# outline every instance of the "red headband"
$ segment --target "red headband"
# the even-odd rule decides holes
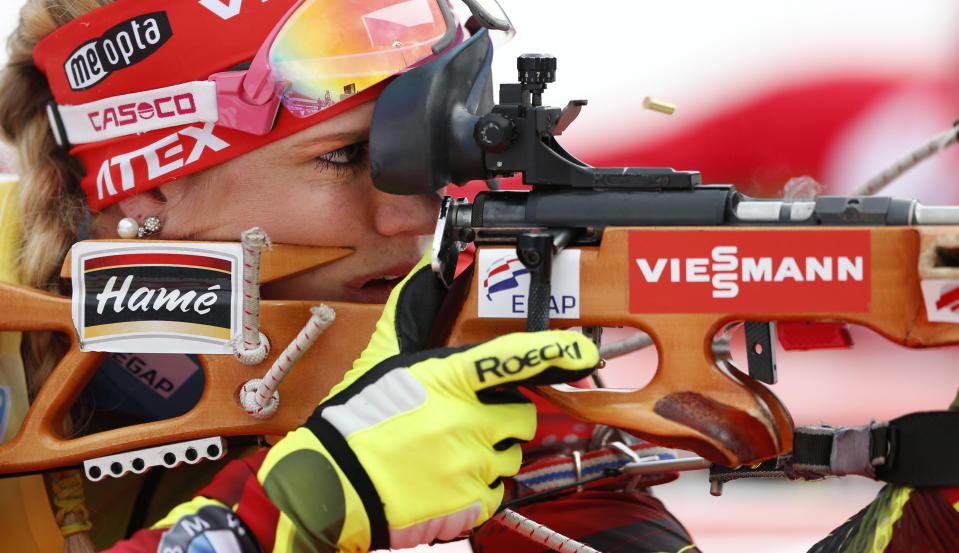
[[[57,105],[69,106],[206,79],[211,75],[250,61],[278,21],[291,7],[295,0],[119,0],[65,24],[43,39],[34,50],[34,62],[47,77]],[[308,118],[296,118],[282,108],[273,131],[261,136],[215,126],[211,123],[189,123],[72,147],[70,153],[80,158],[87,172],[81,183],[91,211],[96,212],[113,203],[179,177],[216,165],[313,125],[360,104],[375,99],[386,84],[386,80]],[[190,101],[176,96],[118,106],[101,120],[116,124],[166,115],[192,108]]]

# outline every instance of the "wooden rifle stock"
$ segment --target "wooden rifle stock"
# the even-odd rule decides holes
[[[273,344],[270,354],[262,363],[252,366],[241,364],[231,355],[198,355],[205,379],[203,395],[191,410],[178,417],[69,438],[60,431],[61,421],[108,354],[100,352],[81,352],[71,319],[71,299],[24,286],[0,283],[0,331],[22,331],[45,330],[62,332],[70,338],[70,349],[52,372],[33,401],[17,436],[8,443],[0,445],[0,474],[20,473],[76,465],[87,459],[190,439],[213,436],[282,435],[302,423],[332,386],[339,381],[365,346],[382,310],[380,305],[327,302],[337,313],[336,323],[324,332],[279,388],[281,403],[279,410],[270,418],[262,421],[252,418],[239,404],[238,391],[250,378],[261,378],[310,317],[309,308],[321,302],[289,301],[261,301],[260,326]],[[276,245],[272,253],[264,253],[260,273],[262,282],[284,278],[351,254],[347,249]],[[62,276],[69,277],[69,256]]]
[[[275,345],[265,362],[252,366],[242,364],[229,355],[199,355],[205,378],[204,391],[196,406],[179,417],[104,431],[69,439],[59,431],[61,421],[100,365],[107,353],[80,351],[71,319],[69,299],[21,286],[0,284],[0,307],[4,313],[18,312],[24,315],[16,318],[5,316],[0,321],[0,330],[60,330],[71,337],[70,349],[51,374],[34,400],[15,440],[0,446],[0,473],[26,472],[79,464],[85,459],[207,436],[282,435],[304,422],[330,388],[339,381],[362,350],[381,311],[381,306],[324,302],[338,312],[336,321],[308,351],[279,388],[281,402],[279,410],[269,419],[260,422],[246,413],[237,400],[240,387],[251,378],[260,378],[310,317],[309,307],[319,302],[283,301],[262,301],[261,306],[261,327]]]
[[[731,321],[844,321],[868,327],[894,342],[911,347],[931,347],[959,343],[959,325],[928,321],[920,287],[920,276],[959,277],[956,268],[937,267],[932,250],[938,245],[959,243],[959,226],[903,226],[899,227],[869,227],[871,296],[868,312],[821,311],[784,313],[762,312],[643,314],[629,312],[627,277],[629,232],[639,227],[608,227],[599,246],[581,248],[581,318],[550,321],[553,328],[627,325],[650,333],[659,351],[659,368],[647,386],[635,391],[538,388],[539,393],[577,418],[621,427],[660,444],[692,450],[713,461],[734,467],[783,454],[791,449],[792,422],[787,410],[767,387],[725,363],[717,363],[710,346],[715,333]],[[0,331],[54,330],[68,334],[72,345],[36,397],[15,440],[0,446],[0,474],[20,473],[73,465],[95,457],[206,436],[280,435],[302,423],[365,347],[382,306],[330,302],[338,317],[279,387],[281,404],[274,416],[262,421],[249,417],[238,403],[238,389],[250,378],[260,377],[309,318],[309,307],[319,302],[293,301],[260,301],[261,328],[274,345],[268,359],[256,366],[242,365],[230,355],[199,355],[207,382],[198,404],[186,414],[172,419],[129,426],[69,439],[58,430],[62,419],[99,366],[106,353],[80,352],[71,318],[70,299],[21,286],[0,283]],[[478,274],[464,287],[465,298],[439,340],[448,346],[473,343],[524,328],[524,319],[494,319],[477,317]],[[790,232],[863,231],[864,227],[791,227]],[[264,259],[264,274],[271,264],[286,264],[297,253],[280,251]],[[774,233],[784,229],[757,226],[756,232]],[[295,271],[285,267],[275,278]]]
[[[628,234],[634,230],[651,231],[649,227],[607,227],[600,246],[581,248],[581,307],[579,320],[551,319],[551,328],[582,326],[629,326],[648,332],[659,350],[658,371],[646,386],[638,390],[582,389],[563,386],[537,388],[536,392],[578,419],[622,427],[637,435],[663,445],[695,451],[709,460],[728,466],[750,464],[788,452],[792,446],[792,420],[786,408],[766,386],[724,362],[718,364],[711,347],[715,334],[732,321],[843,321],[865,326],[894,342],[910,347],[930,347],[959,343],[959,325],[928,321],[920,287],[920,276],[946,278],[959,276],[959,270],[936,266],[934,248],[948,241],[956,247],[959,227],[916,227],[869,227],[871,249],[869,270],[871,295],[868,312],[825,311],[780,313],[764,311],[745,311],[721,313],[630,313],[628,293]],[[524,330],[524,320],[477,318],[478,290],[475,274],[464,301],[444,340],[451,345],[478,342],[507,332]],[[863,232],[863,227],[804,227],[800,232]],[[798,227],[736,227],[762,233],[796,232]],[[660,227],[658,231],[696,230],[707,232],[717,227]]]

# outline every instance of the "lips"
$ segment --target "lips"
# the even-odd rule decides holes
[[[373,287],[371,286],[387,285],[391,286],[396,284],[396,282],[404,277],[401,275],[385,275],[387,276],[378,277],[370,280],[363,285],[362,288]]]
[[[416,263],[405,263],[389,267],[350,281],[343,286],[348,301],[363,303],[385,303],[394,287],[399,284]]]

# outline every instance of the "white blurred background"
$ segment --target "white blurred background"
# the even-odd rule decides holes
[[[558,81],[549,87],[551,103],[557,105],[573,98],[587,98],[590,103],[564,141],[574,149],[592,150],[618,137],[643,135],[653,141],[658,134],[674,132],[694,121],[774,89],[835,75],[887,75],[902,78],[936,75],[959,68],[959,4],[948,0],[922,0],[908,4],[893,0],[801,1],[775,1],[745,0],[652,2],[641,0],[501,0],[519,33],[498,53],[496,77],[515,79],[514,56],[527,52],[548,52],[558,57]],[[636,100],[648,95],[668,100],[680,106],[672,118],[641,110]]]
[[[846,192],[919,143],[949,126],[959,115],[959,4],[953,0],[919,0],[909,3],[887,0],[678,1],[612,0],[501,0],[519,34],[497,53],[494,76],[498,83],[515,81],[515,56],[529,52],[548,52],[558,57],[558,81],[549,87],[544,103],[561,106],[573,98],[588,98],[589,104],[562,140],[568,150],[590,162],[681,164],[678,169],[702,169],[705,182],[732,182],[751,192],[776,193],[789,177],[811,174],[831,191]],[[863,329],[853,329],[854,350],[779,354],[780,382],[773,388],[801,424],[827,423],[856,425],[917,410],[945,408],[959,385],[955,350],[915,352],[892,346]],[[722,497],[710,497],[705,473],[695,471],[655,491],[690,530],[703,552],[775,551],[781,553],[802,552],[867,503],[879,486],[860,477],[816,483],[732,482]],[[889,191],[932,203],[959,202],[959,162],[954,151],[929,163]],[[607,379],[617,386],[641,386],[656,363],[652,352],[644,352],[629,366],[618,365]],[[743,171],[735,162],[747,165],[756,157],[755,141],[778,153],[776,167]],[[641,109],[641,100],[648,95],[677,104],[678,109],[672,117]],[[7,0],[0,4],[0,33],[6,36],[15,23],[18,1]],[[794,118],[780,125],[770,122],[766,114],[788,114],[795,104]],[[692,145],[707,130],[718,138],[712,143]],[[432,549],[466,551],[462,543]],[[701,152],[687,160],[683,152]]]

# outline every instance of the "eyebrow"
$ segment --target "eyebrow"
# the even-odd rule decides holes
[[[368,129],[364,128],[362,129],[349,130],[330,133],[323,133],[316,136],[305,137],[290,146],[290,149],[298,152],[324,149],[321,153],[326,153],[343,146],[355,143],[367,141],[369,137]]]

